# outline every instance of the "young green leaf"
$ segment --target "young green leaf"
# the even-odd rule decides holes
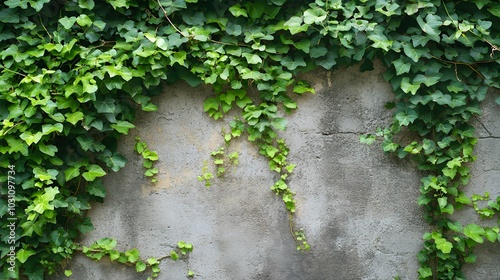
[[[483,243],[483,235],[485,235],[485,231],[482,227],[475,224],[470,224],[464,228],[464,235],[470,238],[474,241],[478,243]]]
[[[96,178],[104,176],[106,173],[100,166],[95,164],[92,164],[86,167],[87,172],[85,172],[81,175],[88,181],[94,181]]]

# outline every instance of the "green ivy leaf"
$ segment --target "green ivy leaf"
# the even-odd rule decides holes
[[[72,16],[73,17],[64,17],[59,19],[59,23],[61,23],[61,24],[65,29],[69,29],[74,25],[76,21],[76,17]]]
[[[14,8],[19,7],[23,9],[27,9],[27,5],[28,3],[27,1],[15,0],[7,0],[3,3],[6,5],[10,8]]]
[[[495,243],[497,240],[499,236],[498,233],[498,231],[496,231],[491,228],[486,228],[485,232],[485,236],[487,240],[493,243]]]
[[[127,257],[129,262],[134,263],[138,261],[140,257],[140,255],[139,251],[135,248],[132,249],[127,251],[126,250],[125,254]]]
[[[283,130],[284,131],[286,129],[288,121],[284,118],[275,118],[271,123],[271,125],[275,128],[279,130]]]
[[[53,210],[54,208],[53,204],[51,204],[57,194],[59,194],[59,190],[58,187],[48,187],[44,189],[44,193],[40,195],[34,200],[34,204],[31,210],[36,212],[40,214],[42,214],[47,210]]]
[[[146,268],[147,267],[145,263],[141,261],[138,261],[136,264],[136,271],[139,272],[143,272]]]
[[[129,5],[128,0],[107,0],[108,3],[112,5],[112,6],[116,11],[116,9],[124,7],[125,8],[129,8]]]
[[[249,53],[245,53],[241,55],[246,58],[248,64],[261,64],[263,62],[261,58],[258,55]]]
[[[55,123],[57,124],[48,124],[42,125],[42,133],[45,135],[47,135],[53,132],[62,132],[63,128],[63,124],[59,123]]]
[[[107,98],[106,100],[102,101],[96,101],[95,100],[94,105],[98,113],[114,113],[116,108],[115,104],[115,100],[111,98]]]
[[[77,24],[80,26],[91,26],[92,24],[92,20],[88,15],[84,14],[80,14],[76,19]]]
[[[309,53],[311,58],[319,58],[327,54],[328,53],[328,49],[326,47],[322,46],[314,46],[313,48],[312,46]]]
[[[48,155],[52,157],[56,155],[55,154],[58,150],[58,148],[56,146],[52,145],[45,145],[44,143],[40,143],[38,146],[39,150],[43,153]]]
[[[458,222],[453,223],[449,222],[447,224],[449,228],[453,231],[458,232],[462,232],[463,228],[461,224]]]
[[[78,4],[81,8],[91,10],[94,8],[95,4],[93,0],[78,0]]]
[[[43,223],[39,221],[33,222],[35,221],[26,221],[25,223],[21,224],[21,228],[23,228],[23,231],[22,236],[26,236],[31,237],[34,231],[37,235],[42,236],[43,228]]]
[[[405,62],[405,58],[404,57],[400,57],[399,59],[393,61],[392,63],[394,66],[396,70],[396,74],[399,75],[406,73],[410,73],[409,72],[411,68],[411,63],[409,62]],[[409,82],[409,79],[408,80]]]
[[[492,7],[487,9],[489,12],[498,18],[500,18],[500,4],[496,3],[494,3]]]
[[[177,254],[178,253],[172,250],[170,253],[170,258],[175,261],[179,259],[179,255]]]
[[[393,44],[393,41],[388,39],[385,35],[380,33],[381,34],[372,34],[368,36],[367,35],[368,39],[372,40],[373,42],[371,46],[375,48],[380,48],[384,50],[385,51],[389,51]]]
[[[18,139],[11,135],[7,135],[4,139],[6,140],[9,148],[8,151],[10,154],[14,153],[19,152],[24,156],[28,156],[28,145],[22,139]]]
[[[0,12],[0,22],[7,23],[19,23],[20,19],[20,18],[16,10],[17,9],[8,8],[6,9],[2,9]]]
[[[294,70],[298,67],[302,67],[306,66],[306,64],[303,58],[304,57],[297,57],[294,59],[293,59],[289,57],[286,57],[281,60],[281,64],[286,67],[290,70]]]
[[[89,217],[85,218],[83,222],[79,223],[77,227],[80,232],[84,234],[93,230],[94,230],[94,227],[89,218],[87,218]]]
[[[434,41],[439,42],[439,36],[438,36],[440,33],[439,28],[442,24],[441,17],[437,15],[431,14],[426,14],[428,15],[425,17],[425,21],[419,14],[416,19],[418,23],[422,30],[430,36]]]
[[[80,144],[81,148],[85,151],[89,150],[90,148],[94,146],[94,141],[92,137],[85,135],[86,136],[81,136],[77,137],[77,142]]]
[[[75,178],[80,175],[80,166],[71,166],[66,169],[64,173],[65,175],[65,180],[68,181],[74,178]]]
[[[71,113],[67,113],[65,114],[66,120],[67,121],[75,126],[78,121],[83,120],[84,116],[84,114],[83,113],[78,111],[78,112]]]
[[[35,9],[36,12],[40,12],[42,9],[44,4],[48,3],[51,1],[49,0],[32,0],[28,2],[33,9]]]
[[[149,168],[151,169],[147,169],[145,173],[145,176],[150,177],[151,177],[157,174],[158,173],[158,169],[156,168]],[[215,164],[217,164],[216,162]]]
[[[439,250],[443,253],[445,254],[449,254],[451,251],[451,250],[453,247],[452,243],[448,241],[444,238],[437,238],[436,240],[435,238],[436,248]]]
[[[31,134],[31,132],[29,131],[24,131],[20,136],[21,139],[25,141],[28,145],[29,146],[34,143],[37,144],[40,140],[42,138],[43,134],[42,132],[38,132],[35,134]]]
[[[410,93],[410,91],[412,95],[415,95],[417,91],[420,87],[420,84],[416,84],[410,83],[410,79],[407,77],[403,77],[401,80],[401,90],[402,90],[406,93]]]
[[[413,110],[405,110],[405,111],[397,113],[395,116],[396,120],[403,126],[407,126],[411,123],[412,123],[418,118],[418,114]]]
[[[451,101],[451,96],[448,94],[444,94],[440,91],[438,90],[431,94],[432,101],[433,101],[440,105],[450,105]]]
[[[29,257],[35,254],[35,251],[30,249],[23,249],[25,248],[21,249],[17,252],[16,257],[21,263],[25,263]]]
[[[443,132],[447,134],[450,132],[453,127],[450,123],[440,123],[436,125],[436,131],[441,132]],[[438,142],[438,146],[439,144],[441,147],[440,143],[444,144],[444,142]]]
[[[442,209],[448,204],[447,199],[447,197],[440,197],[436,200],[438,200],[438,204],[441,209]]]
[[[325,20],[327,16],[327,12],[324,10],[318,7],[317,7],[313,9],[308,9],[304,11],[303,20],[305,24],[318,24]]]
[[[104,161],[109,168],[116,172],[118,171],[125,166],[126,162],[127,162],[126,158],[121,155],[117,153],[112,153],[108,150],[106,150],[99,158]]]
[[[472,254],[469,255],[464,258],[464,261],[467,263],[475,263],[477,258],[476,255]]]
[[[92,164],[86,167],[87,172],[85,172],[81,175],[88,181],[94,181],[97,177],[101,177],[105,175],[106,173],[100,166],[95,164]]]
[[[420,267],[418,270],[418,272],[420,276],[421,279],[425,279],[431,277],[433,275],[432,270],[430,267]]]
[[[127,135],[130,128],[135,128],[135,125],[127,121],[119,121],[115,124],[111,124],[111,127],[120,133]]]
[[[421,46],[424,47],[430,39],[429,37],[421,35],[415,35],[413,36],[412,37],[412,41],[413,47]]]
[[[404,48],[403,49],[405,54],[415,62],[418,62],[422,56],[427,54],[429,51],[429,49],[419,49],[415,48],[410,44],[405,44]]]
[[[309,27],[309,25],[307,24],[303,24],[303,22],[302,17],[292,16],[289,20],[284,23],[285,28],[290,31],[291,35],[306,31]]]
[[[474,241],[478,243],[483,243],[483,241],[484,241],[482,236],[485,235],[485,231],[482,227],[475,224],[468,224],[464,229],[464,235],[468,237]]]
[[[107,238],[102,238],[98,240],[97,240],[95,244],[96,244],[101,248],[104,250],[109,251],[113,249],[117,246],[117,242],[115,239]]]
[[[385,141],[382,143],[382,147],[385,153],[386,152],[395,152],[399,146],[397,143],[394,143],[390,141]]]
[[[105,198],[106,194],[106,190],[103,185],[102,182],[102,180],[96,180],[94,181],[89,183],[87,187],[87,192],[91,195],[98,197]]]
[[[235,5],[234,5],[229,8],[229,10],[234,17],[238,17],[242,16],[244,17],[248,17],[248,14],[246,10],[242,8],[240,4],[239,3]]]

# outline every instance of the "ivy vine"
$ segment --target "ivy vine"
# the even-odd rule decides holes
[[[464,0],[460,1],[426,0],[393,1],[389,0],[317,0],[313,1],[271,0],[234,1],[212,0],[7,0],[0,4],[0,116],[0,153],[1,181],[0,220],[2,278],[25,276],[31,279],[39,279],[60,269],[59,265],[84,248],[76,242],[77,237],[93,229],[92,223],[85,213],[94,201],[102,201],[106,194],[101,177],[122,168],[127,160],[116,151],[118,138],[133,128],[135,110],[155,111],[157,107],[151,103],[151,97],[160,93],[163,84],[184,80],[192,86],[203,84],[212,86],[214,95],[206,99],[203,110],[213,119],[221,119],[231,110],[240,112],[239,117],[230,123],[231,131],[224,136],[226,141],[245,135],[269,161],[270,169],[276,172],[276,183],[270,188],[282,199],[291,214],[295,208],[294,193],[287,184],[295,166],[287,162],[288,146],[277,134],[287,126],[286,114],[298,108],[293,96],[315,91],[307,83],[296,78],[296,74],[321,67],[328,70],[361,62],[362,70],[370,70],[375,59],[381,60],[386,68],[384,77],[392,86],[396,99],[387,106],[395,112],[392,124],[371,135],[361,136],[361,142],[372,143],[381,138],[383,151],[402,157],[411,157],[427,175],[423,178],[418,203],[423,207],[430,229],[424,236],[423,247],[418,256],[420,267],[418,271],[420,279],[465,279],[461,270],[464,263],[475,261],[474,249],[480,242],[500,242],[499,226],[490,227],[474,224],[463,225],[451,218],[455,210],[469,205],[483,218],[499,217],[499,198],[492,199],[486,194],[467,197],[462,190],[470,178],[469,164],[477,158],[472,154],[477,141],[470,121],[481,113],[480,105],[490,88],[499,88],[500,2],[492,0]],[[139,141],[135,150],[144,157],[148,174],[155,180],[152,153]],[[303,232],[291,230],[299,244],[308,249]],[[479,208],[477,201],[489,200],[488,207]]]

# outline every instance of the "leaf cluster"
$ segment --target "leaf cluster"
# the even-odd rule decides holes
[[[158,258],[152,257],[145,259],[141,259],[139,250],[135,248],[123,252],[115,249],[117,242],[116,240],[109,238],[101,238],[90,246],[89,247],[83,246],[78,250],[91,259],[98,261],[106,255],[111,261],[135,267],[136,272],[141,273],[150,268],[151,275],[148,280],[158,277],[160,270],[159,266],[162,259],[169,258],[176,262],[179,258],[180,253],[183,257],[193,251],[193,245],[183,241],[179,241],[175,250],[171,250],[169,254]],[[72,272],[68,270],[65,271],[66,276],[71,276]],[[194,274],[189,270],[188,275]]]
[[[135,143],[134,149],[138,154],[142,156],[143,160],[143,166],[146,170],[144,174],[144,175],[148,177],[152,177],[151,180],[152,184],[157,182],[156,174],[157,176],[158,170],[155,166],[154,168],[153,165],[159,158],[157,152],[155,151],[150,150],[147,145],[146,142],[142,141],[140,137],[138,135],[135,139],[136,141],[136,145]]]

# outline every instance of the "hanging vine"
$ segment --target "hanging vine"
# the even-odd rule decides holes
[[[78,235],[93,230],[91,220],[84,215],[93,201],[102,201],[106,194],[101,178],[109,172],[121,169],[127,160],[116,151],[118,138],[133,128],[135,110],[155,111],[157,107],[150,102],[152,96],[160,93],[162,84],[184,80],[192,86],[203,84],[212,86],[214,95],[205,100],[204,110],[211,118],[220,119],[231,110],[239,110],[241,116],[230,123],[231,131],[225,137],[226,141],[243,135],[254,142],[277,175],[276,183],[270,188],[282,199],[291,214],[295,208],[294,192],[286,185],[295,165],[287,162],[288,147],[276,132],[287,128],[286,114],[298,108],[293,96],[315,91],[307,83],[296,79],[296,74],[320,67],[329,70],[362,62],[362,70],[370,69],[375,58],[381,60],[386,68],[384,78],[391,84],[396,99],[388,106],[394,110],[394,123],[372,135],[361,136],[362,142],[372,143],[380,137],[383,150],[401,157],[411,157],[427,175],[423,178],[418,203],[423,207],[430,229],[424,237],[423,248],[418,255],[420,279],[465,279],[461,269],[464,263],[477,260],[472,250],[481,242],[500,242],[499,226],[490,227],[473,224],[463,225],[451,218],[455,209],[471,206],[484,218],[498,217],[500,198],[490,200],[487,207],[481,209],[476,202],[491,199],[486,195],[467,197],[462,190],[470,178],[469,164],[477,158],[472,154],[477,141],[470,120],[481,113],[480,105],[490,88],[499,88],[500,2],[491,0],[459,1],[422,0],[400,1],[362,0],[321,0],[311,1],[273,0],[233,1],[173,0],[25,0],[8,0],[0,4],[0,158],[2,190],[0,203],[1,267],[5,268],[1,278],[25,276],[31,279],[41,279],[59,269],[58,265],[80,251],[97,250],[111,258],[110,244],[88,250],[75,242]],[[302,231],[292,233],[303,250],[308,248]],[[138,271],[150,265],[157,276],[157,264],[152,260],[140,263]],[[401,131],[411,131],[413,139],[407,141],[399,136]],[[153,177],[155,169],[148,163],[146,167]],[[136,266],[140,262],[133,251],[133,257]]]

